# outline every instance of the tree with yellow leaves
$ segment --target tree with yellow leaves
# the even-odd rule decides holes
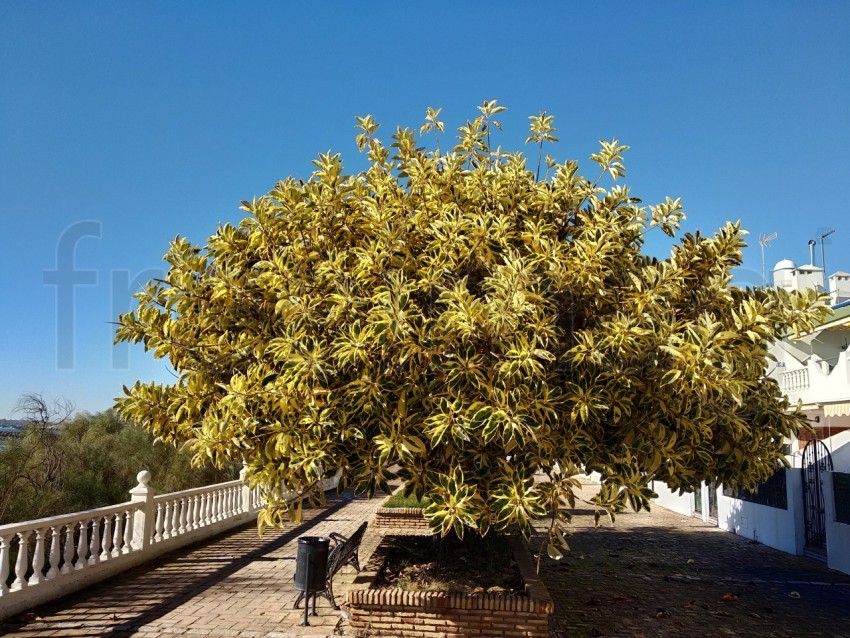
[[[339,155],[321,154],[307,183],[286,177],[265,196],[242,204],[247,216],[238,226],[222,225],[202,248],[176,238],[165,257],[171,266],[164,280],[150,282],[138,296],[138,308],[121,316],[116,341],[141,342],[156,358],[167,357],[180,377],[171,385],[136,383],[118,402],[119,411],[165,441],[188,445],[199,463],[245,461],[251,483],[262,487],[268,502],[259,526],[280,524],[307,497],[317,497],[319,478],[342,470],[341,484],[371,495],[399,476],[409,492],[430,497],[426,514],[435,532],[499,529],[515,524],[528,535],[532,519],[551,516],[546,551],[559,557],[578,472],[599,472],[603,480],[595,503],[613,513],[627,506],[648,508],[653,478],[684,490],[706,479],[751,489],[774,472],[783,441],[804,423],[788,406],[775,381],[764,377],[768,344],[787,329],[809,329],[826,311],[812,295],[733,287],[730,271],[742,262],[743,233],[738,223],[729,223],[712,235],[684,234],[664,261],[642,254],[645,234],[654,230],[675,236],[684,213],[678,198],[646,207],[624,185],[623,145],[613,140],[591,157],[596,174],[586,179],[575,160],[559,163],[543,153],[544,144],[556,142],[554,119],[546,113],[531,117],[532,158],[490,145],[503,107],[490,100],[462,127],[452,150],[424,149],[414,130],[398,127],[388,147],[377,137],[378,125],[370,116],[358,118],[357,144],[370,160],[367,170],[346,176]],[[429,109],[419,135],[443,133],[439,109]]]

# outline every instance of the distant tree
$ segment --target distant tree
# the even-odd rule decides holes
[[[20,398],[14,411],[25,423],[21,439],[11,439],[6,449],[0,455],[0,521],[17,520],[26,513],[31,518],[37,518],[52,510],[64,477],[65,458],[61,451],[59,437],[61,427],[73,414],[73,404],[64,399],[50,400],[37,393],[27,393]]]
[[[64,481],[62,511],[75,511],[128,500],[128,492],[136,483],[136,474],[144,468],[152,472],[151,485],[157,493],[166,493],[234,479],[238,476],[238,468],[233,463],[220,470],[212,467],[192,468],[190,455],[179,451],[172,446],[155,442],[152,436],[140,428],[118,417],[113,409],[93,415],[83,413],[74,419],[63,429],[62,450],[67,459],[67,469]]]
[[[153,487],[159,494],[235,479],[239,468],[232,464],[221,469],[210,467],[192,468],[190,455],[162,443],[156,443],[150,434],[122,419],[112,409],[93,415],[84,413],[71,417],[73,405],[63,400],[51,402],[38,395],[26,395],[19,404],[27,421],[22,438],[11,441],[6,450],[0,451],[0,524],[83,510],[123,502],[129,499],[128,491],[136,484],[136,474],[143,469],[151,470]]]
[[[165,255],[170,267],[164,280],[150,282],[139,295],[138,309],[121,316],[116,341],[141,342],[157,358],[167,357],[180,376],[174,384],[136,383],[118,402],[119,412],[163,440],[189,446],[198,462],[247,460],[251,481],[267,488],[268,505],[258,523],[278,525],[299,501],[280,501],[281,488],[315,496],[318,477],[342,469],[342,482],[370,495],[397,474],[412,492],[431,498],[426,513],[436,531],[501,528],[517,523],[528,534],[531,519],[552,515],[546,550],[558,557],[578,472],[598,471],[603,479],[596,503],[613,513],[628,504],[637,509],[649,506],[653,478],[680,489],[711,479],[751,488],[774,472],[783,439],[802,425],[773,380],[763,378],[768,344],[785,330],[810,328],[823,313],[814,295],[732,287],[731,270],[742,263],[743,233],[738,223],[728,223],[712,236],[686,233],[664,261],[642,254],[645,234],[654,228],[674,237],[684,214],[678,198],[647,207],[623,185],[602,186],[604,178],[617,183],[625,174],[622,143],[605,141],[591,158],[599,174],[585,179],[575,161],[558,163],[543,153],[544,144],[557,141],[551,115],[532,116],[528,142],[535,145],[532,171],[524,154],[491,146],[502,106],[486,101],[477,116],[459,129],[458,142],[451,151],[425,150],[412,129],[397,128],[389,148],[376,137],[377,125],[370,116],[358,118],[357,144],[371,162],[365,171],[345,176],[340,155],[321,154],[308,182],[286,177],[265,196],[242,204],[247,216],[238,226],[222,225],[202,249],[178,237]],[[430,109],[420,133],[444,131],[438,110]],[[549,478],[535,484],[537,470]]]

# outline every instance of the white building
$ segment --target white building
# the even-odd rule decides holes
[[[775,379],[792,404],[800,403],[815,433],[802,432],[794,451],[795,460],[799,461],[799,450],[809,439],[816,438],[825,441],[833,454],[837,452],[831,436],[850,429],[850,363],[847,350],[850,343],[850,274],[839,271],[828,277],[829,290],[825,290],[823,269],[811,265],[797,266],[790,260],[785,259],[776,264],[774,271],[774,286],[791,291],[813,288],[829,294],[834,314],[812,332],[796,337],[791,333],[775,344],[771,351],[777,362],[768,369],[767,376]],[[850,447],[846,455],[841,470],[850,470]]]
[[[777,359],[766,369],[766,376],[775,379],[792,405],[801,407],[813,430],[801,432],[788,446],[791,469],[781,469],[755,494],[736,494],[713,484],[702,484],[692,493],[680,494],[672,492],[660,480],[653,483],[660,505],[689,516],[695,516],[729,531],[792,554],[808,555],[846,573],[850,573],[850,509],[846,505],[850,487],[850,361],[847,356],[850,343],[850,274],[840,271],[825,279],[823,269],[811,264],[799,266],[785,258],[774,267],[774,286],[790,291],[812,288],[828,295],[833,314],[811,332],[800,336],[787,335],[772,346],[771,353]]]

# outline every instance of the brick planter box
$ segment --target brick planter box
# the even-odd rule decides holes
[[[526,588],[526,595],[492,593],[475,595],[432,592],[412,592],[393,589],[378,589],[373,586],[386,560],[389,543],[388,539],[383,540],[355,583],[363,583],[367,588],[350,590],[347,595],[350,627],[357,636],[392,636],[400,638],[432,638],[474,636],[547,638],[549,617],[553,611],[553,602],[546,588],[536,574],[521,539],[513,537],[512,542],[515,559]]]
[[[428,530],[428,524],[424,517],[422,508],[390,508],[382,507],[377,510],[375,520],[375,527],[382,529],[407,530],[416,533],[420,533]]]

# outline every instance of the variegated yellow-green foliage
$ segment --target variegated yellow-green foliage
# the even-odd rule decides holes
[[[456,146],[441,151],[439,110],[429,109],[420,134],[435,141],[427,151],[414,130],[398,128],[389,147],[378,139],[372,117],[358,118],[358,144],[371,163],[363,173],[346,175],[339,155],[320,155],[310,181],[283,179],[265,196],[243,205],[247,216],[237,227],[222,225],[203,248],[177,238],[168,250],[169,273],[140,292],[138,309],[120,317],[117,341],[141,342],[157,357],[167,357],[180,376],[172,386],[138,383],[118,401],[120,412],[162,439],[190,446],[198,459],[220,464],[244,458],[252,484],[265,487],[269,500],[259,525],[276,524],[299,506],[274,495],[294,488],[310,495],[318,478],[342,470],[342,484],[370,494],[398,475],[412,492],[431,498],[426,513],[436,531],[501,528],[552,515],[548,554],[558,558],[577,472],[598,470],[604,479],[597,503],[613,512],[626,505],[647,507],[654,477],[682,489],[708,478],[751,488],[775,470],[782,440],[803,422],[788,409],[775,382],[764,378],[768,343],[786,329],[808,329],[823,313],[812,296],[731,287],[730,270],[741,263],[742,230],[731,222],[711,236],[685,234],[663,262],[641,253],[646,232],[675,234],[683,213],[678,199],[645,208],[624,185],[623,144],[606,141],[592,158],[593,177],[584,178],[576,161],[555,163],[542,147],[557,140],[551,115],[531,117],[531,158],[492,146],[500,105],[486,101],[477,117],[460,128]],[[549,477],[541,484],[532,478],[539,470]]]

